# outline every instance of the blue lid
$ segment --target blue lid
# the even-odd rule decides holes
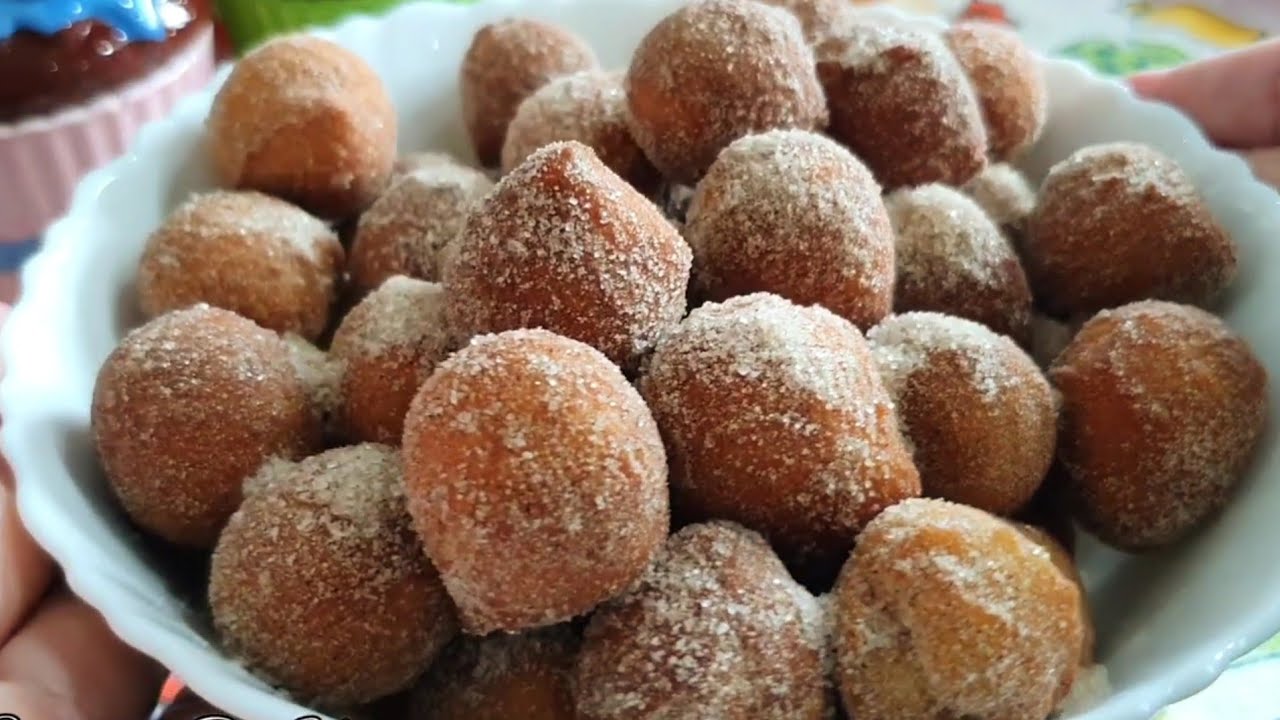
[[[25,30],[45,35],[53,35],[80,21],[96,20],[114,28],[128,41],[142,40],[159,41],[166,39],[168,29],[163,21],[160,7],[167,0],[0,0],[0,42],[18,32]]]

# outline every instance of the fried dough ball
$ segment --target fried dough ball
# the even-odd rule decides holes
[[[850,6],[845,0],[758,0],[764,4],[783,8],[792,13],[800,23],[806,39],[813,43],[824,39],[838,28]]]
[[[659,22],[643,40],[635,53],[625,81],[631,131],[638,145],[667,179],[692,185],[704,174],[721,150],[740,137],[773,129],[792,128],[814,130],[826,127],[827,112],[814,68],[812,52],[806,44],[798,22],[788,11],[745,0],[695,0]]]
[[[979,510],[941,500],[912,499],[887,509],[863,531],[833,593],[837,678],[847,712],[863,720],[895,719],[942,720],[964,717],[1040,720],[1049,716],[1072,683],[1078,667],[1081,646],[1080,589],[1055,566],[1047,551],[1010,524]]]
[[[824,720],[834,715],[834,701],[826,671],[828,644],[824,607],[792,578],[762,536],[733,523],[718,522],[686,527],[670,538],[652,567],[628,593],[604,606],[590,619],[576,673],[578,717],[582,720],[640,720],[664,718],[751,718],[755,720]]]
[[[1046,551],[1050,559],[1063,575],[1075,584],[1079,590],[1081,600],[1080,604],[1081,646],[1079,658],[1079,666],[1082,670],[1094,664],[1095,629],[1089,609],[1082,578],[1071,554],[1066,547],[1049,532],[1037,526],[1017,522],[1013,525],[1027,537]],[[1059,691],[1064,697],[1071,689],[1071,684]],[[1071,679],[1064,677],[1064,682]]]
[[[444,291],[440,285],[397,275],[389,279],[369,295],[346,316],[334,335],[330,353],[342,366],[340,424],[343,436],[353,441],[369,441],[397,445],[402,441],[404,417],[418,389],[451,350],[444,322]]]
[[[553,79],[521,103],[508,129],[502,152],[502,170],[509,173],[538,149],[553,142],[575,140],[592,148],[603,163],[642,193],[648,194],[656,188],[660,178],[656,170],[634,141],[627,125],[626,97],[621,73],[589,70]]]
[[[962,22],[949,27],[945,36],[950,48],[968,76],[980,103],[991,154],[1000,161],[1015,158],[1037,141],[1045,125],[1048,105],[1048,94],[1044,78],[1034,54],[1012,29],[988,22]]]
[[[513,631],[559,623],[584,613],[623,590],[643,572],[665,539],[669,523],[666,459],[657,427],[640,397],[614,365],[587,345],[541,330],[520,330],[478,338],[441,364],[416,395],[405,423],[404,446],[410,509],[426,548],[458,607],[464,629],[477,635],[496,630]]]
[[[465,125],[479,162],[487,168],[499,163],[509,124],[523,101],[553,78],[598,67],[597,57],[586,42],[563,28],[533,19],[509,18],[483,27],[476,34],[462,61],[460,80],[462,113]]]
[[[408,687],[431,663],[457,631],[453,608],[438,576],[424,556],[406,511],[401,458],[393,447],[367,444],[330,450],[297,463],[270,461],[246,486],[246,498],[219,539],[210,567],[209,600],[215,626],[229,648],[260,674],[305,699],[336,708],[372,701]]]
[[[933,311],[955,315],[981,323],[1023,345],[1029,343],[1032,306],[1032,296],[1023,267],[1010,243],[976,204],[956,189],[935,184],[896,191],[886,201],[897,239],[897,281],[895,293],[895,311]]]
[[[1079,518],[1102,539],[1123,549],[1140,550],[1168,545],[1189,534],[1224,504],[1247,468],[1264,429],[1268,412],[1266,372],[1248,345],[1219,319],[1194,307],[1159,301],[1144,301],[1100,313],[1086,323],[1050,369],[1051,379],[1063,397],[1059,452]]]
[[[482,638],[460,636],[436,662],[412,696],[410,718],[417,720],[575,720],[572,677],[579,641],[570,626],[560,625],[524,634],[496,633]]]
[[[335,439],[339,436],[337,424],[342,402],[341,394],[342,364],[315,345],[296,335],[288,334],[283,337],[289,347],[291,360],[307,394],[313,414],[325,432],[326,440]]]
[[[344,251],[336,235],[326,224],[286,202],[255,192],[216,191],[194,196],[175,210],[149,238],[140,263],[137,285],[141,309],[149,318],[201,302],[236,312],[269,329],[297,334],[314,341],[326,329],[337,292],[336,286],[343,266]]]
[[[239,60],[215,98],[207,124],[213,163],[221,182],[232,187],[258,190],[288,200],[324,218],[347,218],[365,209],[385,186],[395,160],[397,118],[389,96],[380,79],[362,59],[334,43],[311,36],[301,35],[272,39]]]
[[[863,328],[872,326],[892,310],[894,280],[894,234],[877,184],[862,163],[834,141],[807,131],[783,130],[740,138],[723,151],[699,185],[690,208],[684,234],[694,251],[699,291],[708,299],[717,300],[758,291],[772,292],[800,304],[820,304]]]
[[[924,494],[970,505],[996,514],[1011,515],[1027,504],[1044,480],[1055,452],[1056,412],[1051,387],[1035,363],[1013,341],[978,324],[952,316],[922,312],[892,316],[871,330],[868,337],[879,372],[893,399],[921,477]]]
[[[834,577],[860,529],[886,506],[920,493],[920,480],[901,435],[892,404],[876,370],[867,344],[855,326],[820,307],[799,307],[771,294],[754,294],[700,307],[658,345],[639,384],[667,443],[674,503],[692,519],[721,518],[736,521],[765,534],[798,578],[818,586]]]
[[[161,316],[128,333],[106,360],[96,377],[91,414],[93,438],[108,481],[127,513],[140,526],[172,543],[197,548],[211,547],[225,522],[240,504],[242,482],[270,457],[299,458],[320,447],[321,431],[302,383],[293,365],[288,347],[278,336],[231,312],[200,304]]]
[[[420,159],[411,161],[418,165],[396,176],[385,191],[359,219],[352,247],[349,268],[352,283],[360,294],[371,292],[391,276],[402,275],[432,281],[440,280],[440,258],[442,249],[459,234],[468,214],[493,189],[493,182],[480,171],[441,158],[437,161]]]
[[[978,204],[987,215],[1006,235],[1019,253],[1023,252],[1027,222],[1036,205],[1036,192],[1024,175],[1011,165],[1004,163],[995,163],[990,165],[965,185],[963,191]]]
[[[1157,299],[1196,304],[1208,303],[1228,285],[1236,273],[1236,245],[1214,219],[1208,207],[1184,171],[1176,163],[1148,146],[1131,143],[1112,143],[1083,148],[1052,168],[1041,187],[1039,202],[1028,224],[1027,270],[1042,304],[1052,313],[1065,318],[1144,299]]]
[[[470,217],[462,234],[451,244],[445,272],[447,318],[451,331],[460,342],[479,334],[538,326],[586,343],[628,369],[683,315],[692,255],[686,243],[656,207],[605,166],[587,146],[571,141],[543,146],[504,179]]]
[[[977,100],[963,71],[940,37],[896,25],[859,20],[845,24],[840,32],[817,47],[817,72],[825,90],[830,112],[830,133],[866,163],[881,184],[890,189],[936,182],[957,186],[965,184],[986,166],[987,138]]]

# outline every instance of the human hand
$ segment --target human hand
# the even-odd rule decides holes
[[[1191,63],[1172,70],[1143,74],[1131,78],[1131,86],[1140,95],[1176,106],[1197,122],[1212,141],[1224,148],[1236,151],[1250,164],[1258,178],[1280,188],[1280,37],[1242,50]]]
[[[161,668],[117,639],[99,615],[69,592],[57,579],[53,563],[34,542],[21,523],[16,510],[14,480],[8,466],[0,458],[0,717],[15,716],[24,720],[145,720],[151,711],[163,674]],[[0,323],[7,314],[7,306],[0,305]]]

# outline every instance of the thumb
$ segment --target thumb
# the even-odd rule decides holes
[[[1214,142],[1225,147],[1244,149],[1280,145],[1280,39],[1274,39],[1245,49],[1185,65],[1172,70],[1138,75],[1129,80],[1133,89],[1139,95],[1176,106],[1197,122]]]

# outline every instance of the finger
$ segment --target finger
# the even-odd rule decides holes
[[[1130,81],[1135,92],[1149,98],[1166,102],[1180,108],[1196,121],[1217,144],[1235,148],[1269,147],[1280,144],[1280,37],[1245,49],[1196,62],[1171,70],[1135,76]]]
[[[35,615],[0,651],[0,681],[28,688],[31,692],[64,702],[74,710],[75,720],[128,720],[147,717],[155,702],[163,676],[162,669],[115,637],[98,614],[63,589],[49,598],[37,611]]]
[[[1280,146],[1243,152],[1241,154],[1250,165],[1258,179],[1276,188],[1280,188]]]
[[[220,714],[217,710],[189,691],[184,690],[174,703],[165,711],[160,720],[199,720],[209,718],[218,718],[218,720],[234,720],[231,716]]]
[[[31,538],[20,522],[15,504],[14,492],[8,479],[9,468],[0,458],[0,647],[13,634],[45,593],[53,575],[53,564]]]
[[[0,709],[4,714],[0,718],[14,717],[19,719],[36,718],[43,720],[80,720],[75,713],[75,709],[64,699],[47,693],[42,689],[23,684],[0,682]]]

